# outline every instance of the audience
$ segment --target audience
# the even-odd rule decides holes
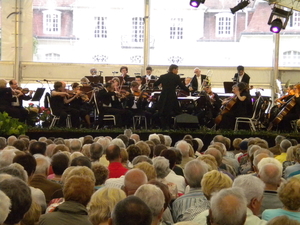
[[[151,224],[168,225],[173,224],[228,225],[300,224],[300,206],[298,196],[300,192],[299,145],[279,135],[275,138],[277,144],[272,148],[268,148],[268,141],[253,136],[243,140],[236,137],[232,143],[236,153],[241,150],[241,154],[235,156],[231,151],[231,139],[217,134],[207,148],[200,138],[194,138],[188,134],[174,145],[169,135],[153,134],[145,141],[137,134],[128,129],[115,138],[86,135],[85,137],[66,139],[41,137],[36,140],[24,135],[5,137],[0,137],[0,224],[34,225],[39,224],[89,224],[98,225],[119,224],[142,225]],[[285,181],[282,176],[290,180]]]

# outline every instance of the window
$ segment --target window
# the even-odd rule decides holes
[[[98,16],[94,17],[95,24],[94,35],[95,38],[107,38],[107,17],[101,17]]]
[[[293,13],[290,17],[290,19],[289,23],[291,28],[299,28],[300,26],[300,12],[294,11],[293,10]]]
[[[183,18],[171,18],[170,35],[170,39],[183,39]]]
[[[60,59],[60,54],[54,53],[47,53],[45,56],[46,61],[59,61]]]
[[[133,17],[132,20],[132,42],[144,42],[144,24],[143,17]]]
[[[221,13],[216,15],[216,36],[219,37],[231,37],[233,34],[233,15],[229,14]]]
[[[44,34],[60,34],[61,30],[61,12],[54,10],[45,10],[47,11],[43,11],[43,30]]]
[[[286,66],[299,66],[300,64],[300,52],[298,51],[287,51],[283,53],[283,65]]]

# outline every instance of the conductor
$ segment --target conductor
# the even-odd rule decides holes
[[[182,89],[187,92],[189,92],[189,89],[180,81],[180,77],[176,74],[178,74],[178,66],[174,64],[172,64],[169,68],[168,73],[160,76],[158,80],[154,83],[154,86],[162,85],[162,90],[161,95],[158,102],[158,106],[161,123],[162,129],[170,129],[172,116],[176,116],[176,115],[180,114],[181,110],[177,99],[176,91],[176,87],[178,86]]]

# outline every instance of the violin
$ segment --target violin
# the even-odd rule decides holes
[[[29,90],[29,88],[23,88],[19,87],[15,90],[18,90],[22,92],[24,94],[28,94],[30,92],[35,92],[33,90]]]

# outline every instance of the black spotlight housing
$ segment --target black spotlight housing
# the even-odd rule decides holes
[[[249,5],[250,1],[249,3],[249,0],[246,0],[242,1],[237,5],[235,7],[231,8],[230,9],[232,13],[233,14],[234,14],[238,11],[244,8],[248,5]]]
[[[190,6],[195,7],[193,8],[198,8],[201,3],[204,4],[205,2],[205,0],[190,0]]]
[[[283,27],[283,24],[281,19],[279,18],[277,18],[273,20],[270,25],[271,25],[270,30],[271,32],[275,33],[279,33]]]

